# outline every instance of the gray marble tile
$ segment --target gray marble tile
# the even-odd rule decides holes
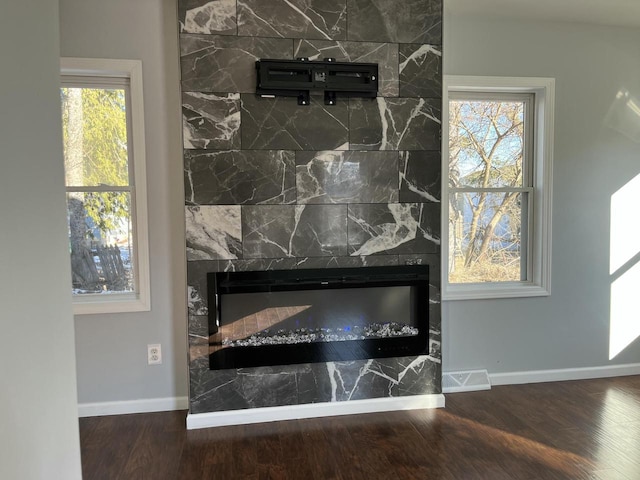
[[[347,255],[347,205],[295,205],[295,214],[294,232],[292,238],[292,252],[295,257],[312,256],[336,256]]]
[[[309,364],[309,369],[300,372],[297,377],[298,381],[298,403],[303,404],[331,402],[332,387],[331,380],[327,374],[326,363],[317,364]]]
[[[401,44],[399,47],[399,60],[400,96],[405,97],[421,97],[442,98],[442,47],[425,44]]]
[[[190,315],[206,315],[208,312],[207,308],[206,295],[206,289],[201,291],[190,285],[188,285],[187,288],[188,310]]]
[[[433,360],[426,356],[412,357],[387,358],[348,362],[336,362],[326,364],[329,377],[333,379],[332,383],[331,397],[333,401],[343,401],[370,398],[391,397],[403,395],[426,394],[439,393],[435,384],[431,380]]]
[[[242,211],[243,245],[244,258],[266,258],[308,256],[325,256],[346,255],[346,213],[346,205],[274,205],[272,206],[244,206]]]
[[[187,262],[187,278],[188,300],[188,309],[189,315],[197,316],[208,315],[207,280],[207,273],[217,271],[218,262],[214,260],[202,260],[198,261],[191,261]]]
[[[346,39],[346,25],[347,19],[346,0],[272,0],[268,2],[261,0],[238,0],[238,34],[242,36],[282,37],[290,38],[330,39]]]
[[[413,98],[401,98],[395,99],[378,97],[374,101],[363,99],[349,99],[350,148],[356,150],[440,150],[441,113],[441,100],[437,99]]]
[[[241,223],[240,206],[190,206],[185,209],[187,256],[188,261],[201,260],[232,259],[238,258],[241,254]]]
[[[367,360],[360,360],[348,362],[330,362],[326,363],[312,364],[311,377],[305,378],[302,384],[303,390],[300,391],[300,399],[306,403],[310,400],[312,402],[322,401],[328,402],[348,401],[353,390],[357,388],[356,380],[359,378],[358,373],[367,366]],[[314,390],[308,387],[309,384],[315,386]]]
[[[441,364],[441,342],[436,340],[429,340],[429,358],[435,363]],[[435,377],[433,380],[435,381]]]
[[[198,413],[270,406],[346,401],[358,399],[441,393],[440,377],[441,367],[438,359],[429,355],[418,356],[337,362],[305,364],[212,371],[205,368],[206,357],[191,362],[190,381],[190,404],[192,413]]]
[[[393,360],[398,371],[398,377],[403,379],[393,387],[393,396],[423,395],[430,394],[441,393],[441,363],[429,355],[414,357],[406,357]]]
[[[371,360],[342,362],[331,362],[326,364],[332,387],[331,395],[332,401],[339,401],[358,400],[368,398],[391,397],[390,387],[398,380],[393,375],[392,371],[383,372],[381,368],[378,360],[370,359]]]
[[[312,60],[322,60],[326,58],[334,58],[338,61],[365,63],[377,63],[379,76],[378,89],[378,96],[397,97],[399,93],[399,78],[398,74],[399,62],[398,45],[389,43],[352,42],[344,41],[309,40],[295,40],[294,47],[294,58],[306,57]]]
[[[309,372],[299,376],[299,403],[348,401],[357,399],[441,393],[439,379],[440,365],[428,356],[407,357],[312,364]]]
[[[297,105],[297,99],[292,97],[261,98],[254,95],[242,94],[242,149],[322,150],[348,150],[348,110],[346,100],[335,105],[325,106],[323,98],[311,96],[311,105],[303,106]]]
[[[215,34],[234,35],[237,33],[236,19],[236,0],[178,0],[178,15],[180,30],[181,33]]]
[[[275,205],[271,206],[246,206],[242,208],[243,258],[267,258],[292,257],[291,236],[294,230],[294,206],[284,205]]]
[[[192,367],[190,370],[190,412],[195,414],[218,411],[233,410],[249,408],[249,404],[243,390],[243,386],[240,380],[236,370],[217,370],[213,371],[208,369],[208,356],[203,356],[206,367]],[[198,347],[191,347],[192,350]]]
[[[209,371],[209,345],[196,344],[189,347],[188,355],[189,359],[189,365],[190,373],[195,373],[199,375],[203,371]],[[203,380],[206,381],[206,380],[203,376]]]
[[[348,32],[348,40],[385,42],[442,44],[442,0],[404,0],[400,2],[385,0],[347,0],[347,8],[349,13]]]
[[[249,408],[269,407],[287,405],[294,405],[298,403],[297,381],[295,372],[287,372],[286,370],[274,373],[252,372],[253,369],[243,369],[238,372],[242,387],[242,391]]]
[[[399,179],[400,185],[399,202],[440,202],[441,196],[441,155],[439,151],[402,151],[400,155]]]
[[[187,34],[182,34],[180,38],[182,87],[183,91],[244,93],[255,92],[256,84],[255,62],[262,58],[292,59],[293,40],[269,38]]]
[[[230,272],[251,271],[287,270],[296,269],[296,262],[294,258],[270,258],[266,259],[252,259],[234,260],[218,261],[218,271]]]
[[[362,263],[362,267],[385,266],[390,266],[399,265],[399,261],[397,255],[363,255],[359,257]]]
[[[182,96],[183,134],[184,149],[231,149],[240,147],[240,94],[208,94],[196,92],[184,92]]]
[[[295,202],[296,192],[295,165],[294,152],[278,150],[231,150],[213,151],[193,150],[184,152],[185,199],[188,204],[229,204],[233,205],[252,204],[279,204]]]
[[[351,268],[371,266],[394,266],[399,264],[398,256],[394,255],[375,255],[371,256],[354,257],[352,256],[344,257],[300,257],[296,259],[296,267],[301,270],[305,269],[340,268]]]
[[[349,251],[351,255],[372,255],[380,253],[390,254],[433,253],[439,251],[440,239],[440,204],[399,203],[386,205],[380,204],[361,204],[349,205],[348,216],[348,237]]]
[[[296,169],[297,203],[393,203],[398,201],[398,180],[396,176],[398,165],[398,152],[321,151],[317,152],[305,152],[296,152]]]
[[[440,316],[438,311],[438,317],[431,316],[430,319],[429,342],[429,356],[435,363],[442,364],[442,344]],[[436,305],[439,310],[441,304],[437,303],[439,304]],[[441,381],[440,376],[436,380]]]
[[[188,315],[188,331],[189,345],[209,345],[208,320],[208,316],[204,315]]]

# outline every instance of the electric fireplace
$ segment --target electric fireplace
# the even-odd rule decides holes
[[[412,265],[406,266],[349,268],[335,269],[208,273],[207,279],[209,307],[210,369],[223,369],[365,359],[429,354],[428,337],[429,333],[428,300],[429,276],[428,266]]]

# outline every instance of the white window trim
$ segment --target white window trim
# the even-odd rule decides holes
[[[60,61],[61,75],[73,76],[125,77],[130,81],[130,102],[131,136],[130,147],[132,151],[135,192],[135,229],[137,294],[84,295],[73,297],[73,313],[77,315],[150,311],[151,307],[150,296],[150,282],[147,203],[144,111],[142,69],[142,61],[136,60],[78,58],[62,57]]]
[[[443,82],[442,169],[443,170],[441,227],[442,235],[442,300],[458,300],[548,296],[551,291],[552,180],[554,124],[555,78],[524,77],[491,77],[444,75]],[[523,282],[509,282],[454,284],[448,282],[449,189],[448,180],[449,96],[450,92],[535,93],[534,165],[533,234],[531,239],[532,259],[531,281]]]

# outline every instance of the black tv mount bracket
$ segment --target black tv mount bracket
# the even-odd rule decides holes
[[[299,105],[309,105],[311,91],[324,91],[324,105],[335,105],[337,96],[375,98],[378,90],[378,64],[368,63],[337,62],[332,58],[326,58],[321,61],[311,61],[307,58],[299,58],[295,60],[283,60],[263,59],[256,61],[257,79],[256,94],[266,98],[273,98],[277,96],[297,97]]]

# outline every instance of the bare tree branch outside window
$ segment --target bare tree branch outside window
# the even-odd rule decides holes
[[[465,283],[521,281],[526,278],[526,263],[523,256],[526,248],[526,238],[522,238],[526,227],[528,192],[526,182],[526,102],[519,100],[501,100],[463,99],[455,98],[449,102],[449,224],[450,238],[448,263],[449,281],[453,283]]]

